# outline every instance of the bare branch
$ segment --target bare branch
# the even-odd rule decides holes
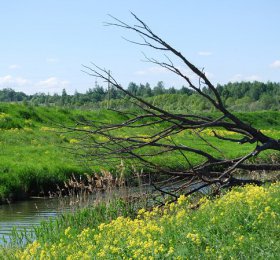
[[[114,112],[127,117],[120,123],[91,121],[80,125],[88,125],[90,129],[78,128],[66,128],[70,131],[75,131],[81,134],[81,148],[85,149],[87,158],[92,157],[96,160],[101,160],[105,162],[113,162],[119,159],[126,159],[133,160],[150,172],[172,176],[172,180],[183,181],[173,190],[180,191],[184,190],[186,194],[191,194],[213,185],[220,187],[226,187],[240,183],[233,175],[240,170],[280,170],[280,165],[252,163],[250,159],[257,156],[264,151],[269,150],[280,151],[280,141],[266,135],[259,130],[244,122],[226,108],[217,90],[207,77],[203,69],[200,69],[194,65],[179,51],[173,47],[152,31],[150,27],[133,13],[131,13],[137,24],[131,25],[111,16],[112,22],[106,23],[107,26],[113,26],[133,32],[140,36],[140,41],[126,40],[132,43],[163,52],[166,60],[162,62],[144,55],[146,61],[159,66],[182,78],[195,93],[209,102],[213,109],[219,113],[214,116],[209,116],[194,114],[172,113],[126,90],[108,71],[94,64],[90,66],[84,66],[84,72],[96,78],[100,78],[125,94],[131,99],[129,101],[142,110],[138,113],[130,113],[119,111]],[[231,145],[246,144],[251,150],[241,151],[235,158],[218,145],[223,142],[231,142]],[[195,85],[185,73],[186,69],[191,71],[199,80]],[[183,69],[175,65],[170,56],[179,60],[185,65]],[[177,160],[176,165],[168,164],[171,157]],[[210,137],[204,135],[204,129],[214,134]],[[158,191],[165,192],[160,186],[154,186]],[[221,137],[218,130],[223,130],[226,134]],[[190,131],[189,137],[183,136]],[[205,85],[207,91],[202,90]],[[168,56],[164,53],[168,52]]]

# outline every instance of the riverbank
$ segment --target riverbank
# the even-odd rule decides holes
[[[276,259],[280,254],[280,182],[262,187],[250,185],[240,188],[236,188],[217,198],[203,198],[194,206],[188,197],[181,196],[177,203],[168,204],[161,208],[157,207],[150,211],[143,209],[139,210],[137,216],[125,215],[116,216],[110,221],[89,223],[83,227],[78,225],[79,221],[68,222],[68,226],[61,232],[53,232],[54,240],[49,239],[45,240],[39,239],[14,253],[14,259],[71,259],[123,259],[231,259],[246,259],[250,258],[257,259]],[[9,250],[4,253],[9,254]]]
[[[49,195],[49,193],[57,191],[58,187],[64,187],[64,182],[70,179],[72,175],[86,179],[86,174],[91,175],[95,173],[99,173],[103,170],[109,171],[116,176],[121,171],[125,169],[125,174],[129,175],[131,170],[135,170],[134,165],[129,169],[130,162],[120,168],[120,160],[111,163],[110,165],[104,162],[94,160],[87,164],[81,162],[81,158],[75,154],[75,149],[79,149],[79,138],[78,134],[67,131],[57,124],[74,126],[79,121],[85,122],[95,120],[100,122],[100,119],[110,122],[120,122],[127,117],[107,110],[96,110],[92,111],[86,110],[57,107],[39,107],[20,104],[14,104],[0,103],[0,203],[9,203],[16,200],[26,199],[31,196],[40,196]],[[271,111],[267,112],[241,113],[238,114],[239,117],[261,129],[267,134],[279,138],[280,113]],[[222,142],[213,137],[211,131],[205,131],[200,134],[215,146],[216,146],[228,156],[235,156],[251,149],[251,144],[246,144],[242,145],[242,152],[239,144],[227,143]],[[205,142],[196,138],[195,134],[190,131],[184,131],[175,136],[174,140],[179,143],[188,143],[190,147],[205,149]],[[179,168],[185,165],[185,159],[175,154],[171,154],[165,155],[154,156],[153,160],[158,163],[167,165],[174,168]],[[188,157],[194,164],[203,159],[188,153]],[[136,133],[145,136],[143,130],[135,129]],[[226,131],[217,131],[221,135],[227,135]],[[214,155],[218,154],[215,149],[209,148]],[[279,156],[275,154],[272,159],[278,160]],[[269,155],[266,155],[265,160],[269,160]],[[231,134],[230,137],[237,137]],[[121,133],[124,135],[128,133]]]
[[[56,191],[58,186],[62,187],[65,181],[69,179],[72,175],[79,176],[85,176],[85,173],[91,174],[94,170],[99,171],[98,167],[93,167],[90,169],[83,164],[79,163],[79,158],[71,151],[76,141],[72,133],[68,133],[59,125],[68,125],[73,126],[79,121],[96,120],[100,117],[110,120],[112,116],[110,112],[106,111],[92,111],[74,110],[58,107],[38,107],[25,105],[0,103],[0,202],[5,203],[25,199],[31,196],[48,196],[50,192]]]

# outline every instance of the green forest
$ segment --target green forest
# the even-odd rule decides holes
[[[22,92],[17,92],[13,89],[7,88],[0,90],[0,102],[23,102],[35,105],[58,106],[86,107],[89,108],[131,108],[131,104],[124,99],[126,96],[123,92],[113,87],[109,88],[101,86],[95,81],[95,86],[87,90],[86,93],[80,93],[77,91],[72,95],[68,94],[64,88],[61,94],[53,94],[37,93],[32,95],[28,95]],[[224,85],[217,84],[217,91],[221,96],[227,108],[234,111],[249,111],[276,110],[280,110],[280,83],[270,82],[265,83],[254,81],[256,82],[240,82],[228,83]],[[151,87],[149,83],[143,84],[137,84],[132,82],[128,85],[127,90],[136,96],[145,98],[163,108],[173,110],[208,111],[213,109],[206,100],[189,88],[185,86],[179,87],[168,87],[160,80],[155,87]],[[203,92],[207,93],[210,91],[206,88],[203,88]]]

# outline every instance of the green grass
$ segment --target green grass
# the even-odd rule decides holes
[[[78,235],[84,229],[88,227],[97,227],[102,223],[108,223],[120,216],[135,218],[138,210],[146,206],[146,196],[143,196],[136,199],[130,199],[129,197],[116,195],[110,193],[104,198],[100,198],[96,200],[96,203],[84,208],[76,208],[73,205],[73,209],[74,210],[46,221],[42,221],[38,226],[32,226],[27,230],[17,230],[15,227],[10,236],[9,241],[5,246],[6,249],[11,248],[21,248],[32,242],[36,239],[42,243],[57,243],[64,234],[65,229],[71,225],[72,233]]]
[[[109,170],[113,173],[119,171],[116,166],[120,164],[120,160],[113,160],[111,164],[101,161],[96,161],[94,157],[89,166],[78,162],[81,158],[69,152],[70,150],[65,148],[74,148],[78,134],[74,133],[63,133],[63,129],[57,128],[57,124],[69,125],[74,126],[77,121],[98,120],[96,121],[104,120],[109,123],[122,122],[126,117],[108,110],[97,110],[93,111],[54,107],[39,107],[14,104],[0,103],[0,201],[26,198],[31,195],[46,194],[50,190],[54,190],[73,174],[80,175],[87,173],[91,174],[94,171],[99,171],[103,168]],[[239,113],[238,116],[257,127],[266,130],[269,135],[279,138],[280,113],[276,112],[253,112],[251,113]],[[245,152],[249,152],[252,146],[247,144],[243,145],[234,144],[217,140],[208,133],[202,135],[215,146],[217,146],[226,156],[231,157],[243,154]],[[198,139],[194,134],[189,131],[184,131],[176,136],[174,140],[178,143],[205,150],[212,153],[217,156],[222,156],[219,152],[207,146],[203,141]],[[179,152],[168,153],[163,156],[155,156],[152,160],[160,164],[164,164],[176,168],[185,168],[189,166]],[[141,134],[158,130],[158,125],[156,128],[142,129],[134,129],[134,134]],[[204,159],[190,153],[186,153],[187,157],[195,164]],[[117,133],[124,136],[131,135],[131,129]],[[131,163],[136,164],[136,162],[128,162]]]
[[[171,203],[162,208],[155,207],[152,211],[140,210],[135,218],[128,213],[109,222],[107,216],[105,223],[90,223],[77,234],[77,224],[69,221],[69,226],[60,235],[60,239],[56,240],[57,234],[53,234],[54,240],[43,241],[39,239],[20,249],[15,253],[9,255],[9,248],[5,254],[16,259],[51,259],[158,259],[278,259],[280,254],[280,184],[276,183],[269,186],[259,187],[252,185],[236,188],[216,198],[202,198],[199,202],[199,208],[194,211],[192,203],[188,198],[181,196],[177,203]],[[109,216],[117,217],[117,213]]]
[[[77,121],[88,120],[96,120],[100,118],[110,121],[113,117],[110,112],[98,111],[96,112],[46,107],[32,107],[14,104],[8,104],[0,103],[0,201],[6,199],[15,199],[24,198],[25,196],[42,194],[54,189],[73,174],[80,175],[91,170],[83,165],[78,163],[78,159],[66,149],[72,147],[71,140],[74,137],[70,134],[62,133],[66,130],[59,128],[57,124],[70,125],[75,125]]]

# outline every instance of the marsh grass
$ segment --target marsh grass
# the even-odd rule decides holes
[[[127,208],[123,211],[123,204],[107,208],[100,207],[100,212],[105,215],[106,221],[99,220],[88,224],[84,227],[80,226],[83,230],[77,234],[76,221],[84,218],[89,219],[96,216],[87,215],[88,211],[76,216],[75,221],[66,223],[64,232],[59,229],[60,235],[58,240],[57,234],[53,234],[54,239],[38,239],[17,252],[14,256],[23,259],[62,259],[191,259],[278,259],[280,254],[280,202],[279,198],[280,184],[276,183],[263,187],[250,185],[243,187],[235,188],[216,198],[208,198],[204,197],[199,201],[200,207],[194,211],[188,197],[181,196],[176,203],[167,204],[162,208],[156,207],[152,210],[148,211],[144,209],[139,210],[136,217],[134,207],[132,216]],[[118,217],[115,213],[119,208],[124,216]],[[41,232],[45,232],[42,227]]]
[[[62,186],[65,181],[70,178],[73,174],[77,176],[93,172],[86,165],[78,163],[78,159],[66,149],[74,146],[71,142],[75,139],[71,134],[67,134],[59,125],[75,125],[78,121],[85,120],[96,120],[100,117],[104,118],[109,121],[113,119],[112,113],[103,111],[90,111],[74,110],[52,107],[38,107],[0,103],[0,203],[7,200],[22,199],[32,195],[47,195],[49,191],[55,190],[57,186]]]
[[[2,247],[4,251],[13,248],[17,248],[24,247],[27,243],[31,243],[35,240],[48,243],[52,243],[59,242],[67,227],[71,226],[72,232],[78,235],[85,227],[96,227],[102,223],[107,223],[120,216],[130,217],[134,218],[137,214],[138,210],[142,208],[146,208],[151,205],[149,200],[150,196],[150,191],[144,186],[132,188],[125,186],[124,182],[116,183],[111,175],[107,172],[107,178],[102,177],[102,186],[100,187],[100,179],[89,179],[86,183],[81,180],[77,180],[75,176],[64,185],[67,190],[67,197],[61,190],[52,196],[58,196],[61,211],[68,209],[63,214],[42,222],[38,225],[31,226],[27,229],[20,230],[16,228],[13,229],[9,238]]]
[[[30,196],[45,196],[63,185],[73,174],[78,178],[80,176],[93,175],[94,172],[109,171],[114,175],[118,175],[120,160],[112,160],[111,164],[101,160],[97,161],[93,158],[86,157],[87,163],[75,154],[76,149],[80,149],[79,135],[75,133],[66,133],[65,129],[58,128],[58,124],[65,125],[75,125],[79,121],[87,122],[93,120],[111,122],[121,122],[128,117],[123,115],[106,110],[95,110],[95,111],[72,109],[59,107],[40,107],[25,105],[0,103],[0,202],[9,202],[13,200],[24,199]],[[264,129],[266,133],[276,138],[280,136],[279,128],[280,122],[280,117],[278,112],[257,112],[253,113],[237,114],[246,121],[253,124],[257,127]],[[209,132],[202,133],[214,146],[218,146],[228,157],[237,156],[244,152],[248,152],[252,147],[251,145],[241,145],[217,141]],[[206,149],[215,155],[222,156],[217,151],[208,147],[190,131],[185,131],[175,136],[174,140],[178,143],[187,145],[191,147]],[[179,152],[174,152],[161,156],[154,156],[153,161],[160,164],[164,164],[177,169],[184,169],[189,166]],[[187,157],[194,164],[204,159],[186,152]],[[135,134],[144,135],[146,129],[135,129]],[[132,171],[132,167],[126,167],[126,175],[130,175]],[[266,153],[260,157],[264,160],[270,156]],[[126,165],[136,165],[137,162],[126,162]],[[129,132],[121,132],[122,136],[132,134]],[[142,169],[146,171],[149,169]]]

